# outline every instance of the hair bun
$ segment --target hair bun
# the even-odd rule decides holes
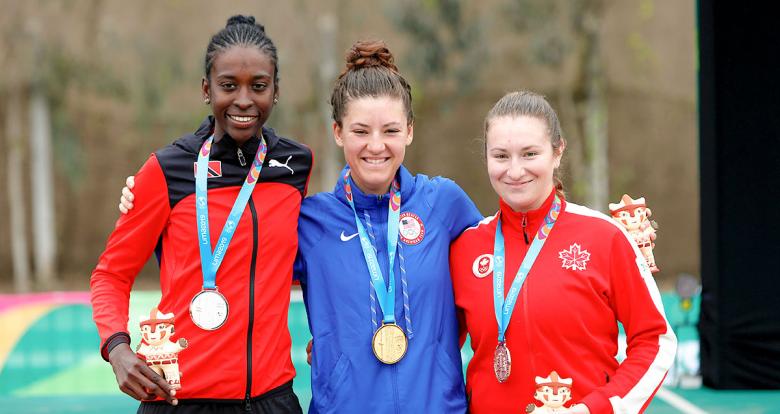
[[[345,72],[349,70],[355,70],[368,67],[381,66],[388,68],[397,73],[398,69],[394,62],[394,58],[384,42],[380,40],[374,41],[359,41],[353,44],[346,55],[346,68]]]
[[[245,24],[252,25],[256,24],[255,18],[253,16],[235,15],[230,17],[227,22],[225,28],[229,27],[233,25]],[[264,26],[257,24],[263,32],[264,30]]]

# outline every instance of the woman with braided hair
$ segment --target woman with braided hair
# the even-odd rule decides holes
[[[201,96],[212,111],[196,131],[153,153],[136,175],[135,209],[118,220],[90,280],[93,315],[102,341],[101,354],[111,364],[122,392],[142,401],[138,413],[301,413],[301,407],[291,387],[295,371],[290,357],[291,343],[287,322],[293,265],[297,250],[297,222],[312,164],[311,150],[292,140],[280,136],[264,125],[279,97],[276,47],[253,17],[235,16],[229,19],[225,28],[212,37],[206,52]],[[166,328],[182,346],[176,355],[181,378],[163,378],[147,366],[130,347],[128,328],[128,301],[133,280],[157,246],[162,296],[157,309],[166,316],[166,324],[144,325],[146,335],[157,339],[156,330]],[[285,160],[286,168],[268,168],[273,160]]]

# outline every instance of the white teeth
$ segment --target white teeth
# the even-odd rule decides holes
[[[228,115],[230,118],[238,122],[249,122],[253,120],[255,118],[251,116],[240,116]]]
[[[364,159],[365,161],[366,162],[370,164],[380,164],[386,161],[386,159],[382,158],[384,159]]]

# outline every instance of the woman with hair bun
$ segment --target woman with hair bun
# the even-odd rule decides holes
[[[299,223],[299,254],[294,272],[301,282],[313,339],[312,362],[312,400],[309,413],[463,413],[467,410],[458,340],[458,328],[448,262],[449,245],[463,230],[483,217],[460,187],[448,178],[413,175],[402,165],[406,149],[413,141],[413,117],[410,86],[399,72],[384,41],[359,41],[347,52],[345,69],[336,81],[331,97],[334,139],[343,150],[347,164],[332,192],[316,194],[304,200]]]
[[[235,16],[210,41],[206,51],[201,96],[212,112],[194,132],[153,153],[136,175],[135,208],[118,220],[90,280],[93,315],[102,341],[101,354],[111,364],[122,392],[142,401],[138,413],[301,413],[301,407],[291,387],[295,371],[290,357],[291,343],[287,322],[293,265],[297,250],[297,221],[312,166],[311,150],[292,140],[279,136],[265,125],[279,96],[276,46],[253,17]],[[151,318],[144,318],[144,339],[158,341],[157,329],[174,335],[178,354],[162,355],[162,361],[177,361],[180,376],[162,378],[146,364],[155,365],[154,359],[141,360],[131,348],[128,330],[128,300],[134,279],[157,246],[162,297]],[[284,160],[286,168],[270,168],[273,160]]]

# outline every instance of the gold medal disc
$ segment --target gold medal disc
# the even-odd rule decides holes
[[[408,346],[407,338],[403,330],[397,324],[383,324],[375,333],[372,340],[372,346],[374,354],[379,361],[386,364],[393,364],[401,360],[405,354]]]

